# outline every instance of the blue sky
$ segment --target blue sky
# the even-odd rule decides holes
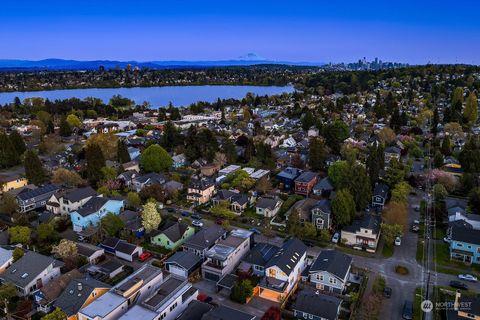
[[[84,60],[100,59],[145,61],[150,60],[219,60],[235,58],[250,52],[275,60],[326,62],[351,62],[363,57],[370,59],[377,57],[383,60],[413,63],[480,63],[480,20],[478,16],[480,2],[471,0],[427,0],[405,1],[354,0],[238,1],[226,0],[222,1],[108,0],[83,0],[79,1],[39,0],[23,1],[1,0],[0,5],[0,59],[29,59],[60,58]]]

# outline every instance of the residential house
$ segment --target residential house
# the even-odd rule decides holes
[[[216,225],[209,226],[211,227],[201,229],[194,235],[187,240],[183,245],[183,251],[189,251],[197,255],[203,259],[207,251],[222,239],[226,237],[226,230],[220,226]]]
[[[28,185],[28,180],[24,177],[22,177],[18,175],[8,175],[0,174],[0,194],[4,193],[5,192],[17,189],[24,187]]]
[[[266,195],[262,197],[261,197],[257,200],[256,207],[256,213],[265,217],[270,218],[276,216],[279,211],[283,203],[283,202],[279,197],[275,196],[270,196]]]
[[[217,205],[223,202],[227,202],[230,204],[230,208],[234,213],[239,214],[243,213],[246,209],[248,204],[248,198],[245,194],[234,191],[222,189],[218,191],[216,195],[212,199],[212,204]]]
[[[306,171],[301,174],[294,180],[295,186],[295,193],[300,195],[309,196],[318,180],[318,174],[314,172]]]
[[[255,275],[259,277],[265,276],[265,268],[267,264],[273,256],[277,253],[280,248],[276,246],[270,244],[264,243],[257,243],[242,259],[239,269],[244,268],[246,272],[251,272]]]
[[[203,315],[205,314],[214,308],[212,304],[207,303],[199,301],[198,299],[201,294],[202,293],[200,293],[196,300],[192,300],[189,304],[186,309],[176,320],[202,320]]]
[[[322,199],[316,203],[311,209],[311,220],[318,230],[329,230],[332,225],[332,212],[331,201],[328,199]]]
[[[381,217],[377,215],[367,214],[362,217],[358,219],[355,219],[351,225],[343,227],[341,231],[341,240],[347,245],[352,246],[356,249],[364,249],[369,252],[375,252],[377,247],[380,236],[381,230]]]
[[[240,260],[253,246],[253,232],[241,229],[236,229],[231,231],[229,235],[224,239],[219,240],[216,244],[207,251],[205,255],[207,257],[206,261],[202,264],[202,277],[205,279],[217,282],[225,276],[233,271]]]
[[[46,205],[46,209],[51,212],[55,214],[67,215],[72,211],[77,210],[88,202],[92,197],[98,196],[97,192],[89,186],[88,187],[69,189],[71,190],[60,191],[52,195],[49,199]]]
[[[119,274],[124,271],[125,265],[121,263],[116,260],[111,259],[107,259],[102,261],[95,265],[91,265],[87,267],[87,271],[89,275],[93,276],[95,279],[99,279],[103,281],[108,281],[106,280],[112,279]]]
[[[387,164],[391,162],[392,160],[396,160],[399,161],[400,159],[401,153],[401,149],[395,146],[390,146],[384,149],[384,155],[385,163]]]
[[[187,160],[185,155],[184,154],[180,154],[178,155],[174,155],[172,158],[173,164],[172,162],[172,167],[175,169],[181,168],[187,164]]]
[[[77,320],[116,320],[128,310],[128,300],[122,296],[110,291],[108,291],[83,308],[81,308],[77,314]]]
[[[200,169],[201,174],[206,177],[211,177],[217,173],[220,169],[220,166],[217,164],[211,163],[213,164],[206,164],[201,166]]]
[[[44,313],[48,313],[53,310],[53,305],[56,300],[72,280],[76,279],[81,277],[81,273],[76,269],[74,269],[66,273],[51,281],[47,284],[34,293],[34,300],[37,310]]]
[[[201,320],[226,320],[224,319],[233,320],[255,320],[256,318],[255,316],[242,311],[240,311],[224,305],[220,305],[212,309],[206,313],[202,316]]]
[[[122,240],[112,237],[108,237],[99,245],[106,251],[113,254],[118,257],[127,261],[133,262],[132,261],[143,253],[143,247],[132,244],[124,240]]]
[[[316,259],[309,269],[309,277],[311,283],[315,284],[316,288],[318,289],[341,294],[345,289],[350,273],[352,265],[352,258],[344,253],[334,250],[323,250]]]
[[[63,291],[56,299],[53,304],[53,308],[60,308],[67,316],[67,320],[77,320],[77,314],[80,309],[84,308],[110,290],[110,286],[104,283],[89,277],[82,277],[70,281]]]
[[[148,186],[156,184],[161,185],[165,183],[166,179],[163,175],[153,172],[142,175],[136,175],[132,176],[132,179],[130,185],[130,189],[135,190],[133,191],[139,192],[144,189],[147,185]]]
[[[286,191],[290,191],[295,185],[295,180],[303,171],[299,169],[291,167],[287,167],[279,173],[278,173],[276,177],[277,179],[280,183],[280,188]]]
[[[303,242],[295,238],[292,238],[285,243],[270,260],[265,267],[265,272],[266,276],[260,282],[258,286],[258,293],[260,297],[276,302],[283,301],[294,291],[306,266],[306,253],[307,247]]]
[[[26,251],[24,255],[18,260],[13,263],[4,273],[0,274],[0,278],[2,282],[12,283],[16,287],[18,296],[27,296],[33,293],[56,278],[60,276],[60,269],[63,265],[63,263],[51,257],[45,256],[33,251]]]
[[[118,320],[140,319],[147,320],[155,320],[159,319],[166,320],[174,320],[188,307],[189,303],[197,298],[198,294],[198,289],[194,288],[187,280],[179,278],[174,275],[169,275],[159,286],[155,288],[154,292],[141,303],[135,306],[122,316]]]
[[[13,246],[1,246],[0,249],[0,274],[4,272],[13,262],[13,250],[16,248]]]
[[[182,245],[186,241],[195,234],[195,229],[187,224],[178,222],[169,223],[163,228],[154,233],[151,237],[151,243],[165,248],[169,250],[174,250]]]
[[[129,210],[125,210],[119,214],[119,218],[121,219],[124,224],[124,229],[135,235],[138,239],[139,238],[143,237],[144,233],[144,228],[142,224],[142,221],[140,213],[136,211]]]
[[[237,171],[241,169],[241,166],[237,165],[230,165],[218,171],[218,175],[222,175],[226,176]]]
[[[167,271],[178,276],[182,278],[187,278],[200,269],[203,259],[191,252],[187,251],[177,251],[165,261],[165,267]]]
[[[124,200],[118,200],[110,199],[103,197],[93,197],[89,200],[80,208],[78,210],[72,211],[70,215],[74,231],[79,232],[91,226],[96,226],[100,220],[108,214],[111,213],[115,215],[119,215],[124,206]]]
[[[187,200],[192,202],[196,205],[203,204],[209,202],[215,191],[215,184],[209,180],[205,179],[192,179],[187,191]]]
[[[454,301],[445,301],[444,303],[449,306],[445,312],[445,320],[463,320],[472,319],[476,320],[480,319],[480,295],[464,295],[459,289],[455,293],[455,297]]]
[[[311,290],[302,290],[297,296],[295,301],[292,307],[294,315],[294,318],[299,319],[326,320],[337,320],[339,316],[342,300],[333,296],[331,296],[315,292]]]
[[[139,158],[139,157],[141,153],[139,148],[132,147],[128,147],[128,151],[130,159],[134,160]]]
[[[462,227],[456,226],[452,226],[450,232],[450,255],[451,259],[459,260],[465,263],[470,264],[474,263],[476,264],[480,264],[480,230],[478,230]]]
[[[330,194],[334,189],[333,183],[331,181],[329,177],[325,177],[317,182],[314,187],[312,191],[314,195],[319,196],[328,197]]]
[[[37,209],[44,208],[47,203],[49,198],[54,194],[60,190],[60,188],[53,184],[47,184],[47,185],[34,189],[25,189],[18,193],[16,197],[17,202],[19,207],[19,211],[23,213]]]
[[[122,164],[123,170],[126,171],[131,171],[140,172],[139,160],[133,160],[126,163]]]
[[[448,215],[448,219],[449,225],[457,221],[463,221],[471,225],[473,229],[480,230],[480,218],[478,215],[469,213],[467,212],[467,208],[468,204],[466,200],[449,197],[445,198],[445,206],[447,210]]]
[[[375,208],[382,210],[387,200],[389,192],[389,186],[383,183],[376,183],[374,189],[372,197],[372,207]]]
[[[76,242],[78,255],[85,258],[89,264],[96,264],[104,259],[105,251],[104,249],[94,245],[86,243],[77,243]]]

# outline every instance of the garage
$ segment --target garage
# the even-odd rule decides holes
[[[216,282],[220,280],[220,279],[219,275],[208,272],[204,272],[204,278],[208,280],[214,281]]]

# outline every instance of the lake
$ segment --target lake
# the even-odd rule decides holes
[[[62,99],[66,99],[74,97],[81,99],[88,97],[92,97],[99,98],[106,102],[114,95],[120,95],[135,101],[138,105],[145,101],[149,102],[154,109],[160,106],[166,106],[171,102],[176,106],[186,106],[199,101],[204,101],[213,102],[219,99],[230,99],[228,98],[240,99],[250,92],[256,95],[273,95],[285,93],[290,93],[294,91],[293,86],[250,86],[228,85],[202,85],[200,86],[174,86],[152,87],[116,88],[97,88],[75,89],[55,90],[24,92],[4,92],[0,93],[0,104],[12,103],[15,97],[19,97],[22,101],[26,98],[36,97],[40,97],[51,100]]]

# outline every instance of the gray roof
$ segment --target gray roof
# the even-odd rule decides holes
[[[50,195],[58,191],[59,187],[53,184],[48,184],[46,185],[32,190],[30,189],[25,189],[17,195],[17,198],[23,201],[34,198],[44,195]]]
[[[194,235],[187,240],[184,244],[184,246],[190,247],[201,250],[206,249],[210,247],[215,244],[215,242],[219,239],[224,235],[226,231],[221,226],[213,225],[205,229],[202,229]]]
[[[454,241],[462,242],[471,244],[480,245],[480,230],[478,230],[462,227],[457,226],[453,226],[451,230],[451,240]]]
[[[196,265],[202,261],[200,257],[189,251],[177,251],[175,254],[168,258],[165,262],[165,264],[176,264],[186,269],[186,270],[190,270],[196,266]]]
[[[342,300],[335,297],[322,294],[321,293],[317,294],[315,292],[308,290],[303,290],[298,293],[297,297],[292,309],[320,317],[326,319],[336,319],[338,315],[338,309],[341,304]]]
[[[138,175],[135,179],[136,181],[141,183],[143,184],[147,182],[150,184],[163,184],[166,180],[164,176],[160,174],[153,172],[143,175],[139,176]]]
[[[201,320],[203,315],[211,310],[214,307],[210,304],[206,303],[196,300],[192,300],[188,305],[186,309],[176,320]]]
[[[295,238],[287,240],[283,245],[271,259],[267,263],[266,267],[276,266],[288,275],[292,272],[302,256],[306,253],[307,246],[301,241]]]
[[[293,180],[299,176],[301,174],[302,170],[292,167],[287,167],[279,173],[278,172],[277,177],[280,177],[289,179]]]
[[[77,210],[77,213],[84,217],[86,217],[96,212],[102,208],[109,200],[109,199],[102,197],[93,197],[85,203],[85,205],[81,207],[81,208]]]
[[[221,305],[217,307],[206,313],[202,316],[201,320],[252,320],[256,318],[255,316],[249,314],[226,306]]]
[[[322,179],[318,181],[318,182],[314,187],[314,189],[331,190],[333,190],[334,189],[333,184],[330,179],[329,177],[326,177]]]
[[[310,182],[310,181],[318,176],[318,173],[313,172],[309,171],[305,171],[307,172],[304,172],[299,176],[295,179],[295,182],[301,182],[305,183]]]
[[[2,274],[0,276],[4,281],[12,283],[20,287],[24,287],[32,281],[49,266],[52,265],[56,267],[61,267],[63,263],[51,257],[45,256],[36,252],[30,251],[26,251],[24,255],[20,259],[15,262]]]
[[[388,195],[389,189],[388,185],[387,185],[383,183],[377,183],[375,186],[373,194],[373,196],[379,196],[385,199],[386,199]]]
[[[326,271],[340,278],[341,279],[345,279],[352,262],[352,258],[344,253],[333,250],[323,250],[319,255],[311,267],[310,270],[311,273],[322,271]]]
[[[115,249],[116,251],[130,255],[132,255],[137,248],[137,246],[133,244],[129,243],[125,241],[120,241],[116,247]]]
[[[56,300],[54,303],[54,307],[58,307],[62,310],[69,316],[75,315],[80,309],[95,288],[110,288],[110,286],[104,283],[94,279],[87,277],[88,278],[75,279],[71,281],[62,293]]]
[[[63,198],[71,201],[72,202],[77,202],[86,198],[91,197],[97,196],[97,192],[92,188],[89,186],[81,188],[77,188],[65,191],[64,195],[63,193]]]
[[[183,236],[189,227],[187,224],[183,223],[176,222],[164,229],[161,233],[162,233],[169,239],[173,242],[176,242],[180,240]]]
[[[259,199],[256,204],[256,207],[265,209],[267,208],[271,210],[273,210],[276,206],[279,200],[281,199],[274,197],[263,197]]]
[[[322,199],[316,203],[310,210],[319,209],[323,212],[329,214],[331,213],[331,203],[329,199]]]
[[[280,248],[270,244],[264,243],[258,243],[252,248],[242,260],[247,263],[256,265],[261,266],[265,266],[270,259],[277,253]]]
[[[360,231],[360,228],[371,229],[376,235],[380,231],[381,225],[381,217],[376,215],[371,214],[367,214],[365,215],[359,219],[355,219],[352,223],[351,225],[343,227],[343,230],[350,232],[355,232]]]

